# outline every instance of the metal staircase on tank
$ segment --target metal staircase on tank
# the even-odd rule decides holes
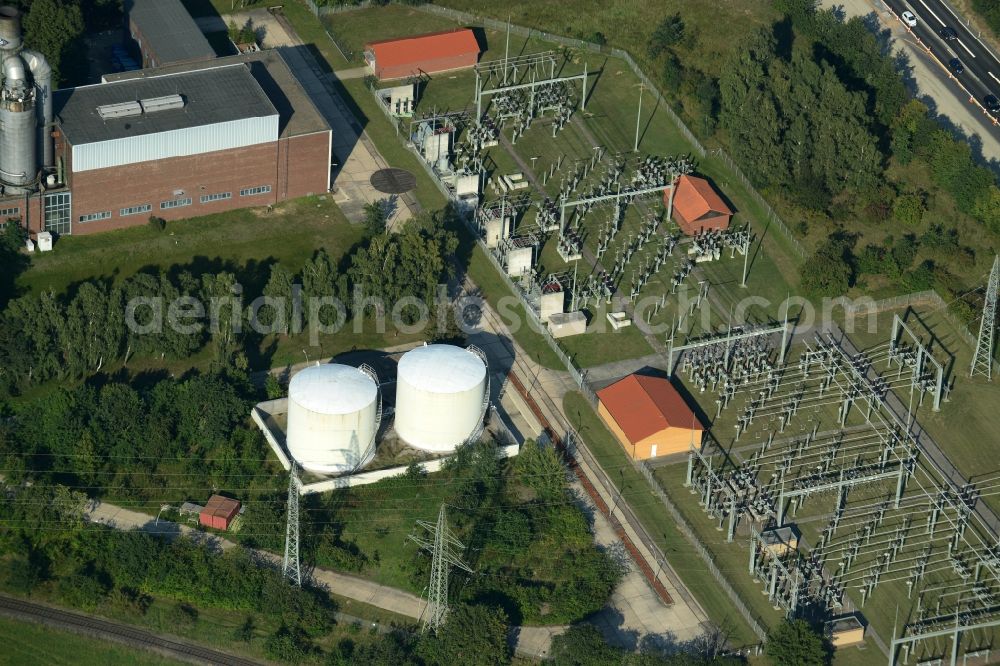
[[[490,401],[490,392],[491,388],[489,363],[485,353],[478,347],[474,345],[469,345],[466,350],[479,358],[483,363],[486,369],[486,381],[484,395],[480,414],[475,428],[466,440],[466,443],[474,442],[480,437],[485,427],[485,420]]]
[[[372,446],[377,438],[380,430],[383,416],[383,397],[380,380],[374,368],[366,363],[362,363],[358,369],[373,380],[377,389],[377,403],[374,428],[372,438],[365,450],[369,450]]]

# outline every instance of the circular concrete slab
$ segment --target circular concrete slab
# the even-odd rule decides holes
[[[373,187],[380,192],[388,194],[401,194],[414,189],[416,185],[416,180],[414,175],[410,172],[404,169],[396,168],[387,168],[374,172],[370,178],[370,182]]]

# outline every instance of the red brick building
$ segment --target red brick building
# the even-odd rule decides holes
[[[481,48],[472,29],[462,28],[453,30],[424,34],[410,37],[372,42],[366,45],[364,55],[366,62],[379,80],[396,79],[473,67],[477,64]]]
[[[55,153],[65,187],[14,200],[0,200],[0,220],[18,216],[31,232],[47,230],[60,234],[85,234],[143,224],[154,215],[170,221],[238,208],[269,205],[291,198],[328,192],[331,183],[332,131],[277,51],[264,51],[193,64],[189,63],[109,76],[104,83],[55,92]]]
[[[708,181],[703,178],[683,174],[678,180],[676,193],[673,200],[673,218],[685,234],[690,235],[709,230],[723,230],[729,227],[733,213]],[[664,203],[668,205],[670,194],[669,186],[664,192]]]

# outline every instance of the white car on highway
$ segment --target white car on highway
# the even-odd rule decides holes
[[[912,11],[909,10],[902,12],[901,17],[904,23],[908,26],[912,28],[917,26],[917,17]]]

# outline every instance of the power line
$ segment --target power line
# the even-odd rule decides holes
[[[990,273],[976,347],[970,367],[970,378],[980,374],[986,376],[989,382],[992,378],[994,329],[998,296],[998,289],[1000,289],[1000,255],[997,255]]]
[[[298,478],[298,465],[293,462],[289,475],[288,497],[287,504],[287,519],[285,549],[282,569],[282,573],[297,586],[301,587],[301,572],[299,556],[299,493],[301,484]]]
[[[465,546],[452,534],[447,523],[446,506],[442,504],[439,510],[437,522],[433,525],[426,521],[417,521],[417,525],[430,533],[430,539],[410,534],[408,538],[422,548],[432,553],[432,561],[428,591],[428,600],[427,615],[422,626],[423,631],[438,631],[446,621],[448,610],[448,579],[451,567],[457,567],[471,574],[472,570],[453,549],[465,551]]]

